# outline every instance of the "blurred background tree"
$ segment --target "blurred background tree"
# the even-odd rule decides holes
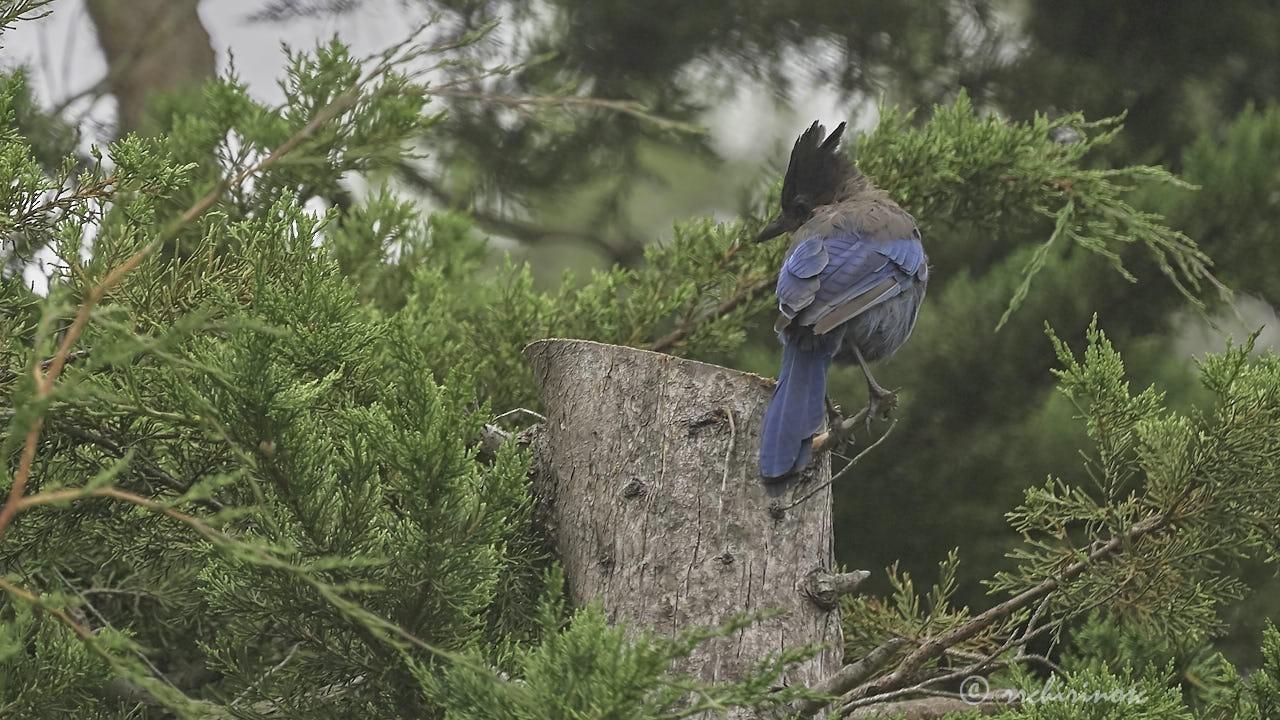
[[[921,109],[910,123],[926,121],[929,106],[967,93],[979,110],[1019,120],[1082,110],[1089,119],[1125,114],[1125,131],[1086,160],[1103,167],[1160,162],[1201,189],[1158,185],[1140,192],[1142,207],[1163,214],[1215,260],[1214,277],[1237,292],[1234,303],[1210,305],[1208,317],[1234,332],[1266,325],[1258,346],[1276,346],[1276,226],[1280,218],[1280,77],[1280,9],[1269,3],[983,1],[802,3],[766,0],[741,7],[711,2],[404,0],[402,5],[442,13],[441,33],[482,27],[493,16],[504,24],[440,71],[461,80],[436,97],[447,111],[415,137],[426,156],[379,165],[377,170],[434,207],[458,211],[495,239],[483,261],[497,272],[505,249],[531,262],[533,287],[551,288],[565,269],[641,268],[646,246],[671,242],[670,223],[696,214],[759,215],[770,183],[776,182],[789,138],[813,118],[798,116],[792,102],[817,87],[864,129],[875,126],[882,104]],[[1082,328],[1096,311],[1138,386],[1159,383],[1176,409],[1205,398],[1190,357],[1219,344],[1212,330],[1140,247],[1120,249],[1119,258],[1141,282],[1130,283],[1069,242],[1059,244],[1022,307],[999,332],[994,331],[1032,253],[1053,231],[1052,219],[965,215],[963,209],[901,194],[909,183],[891,161],[868,171],[904,204],[937,209],[919,217],[934,272],[915,338],[878,374],[883,384],[904,388],[899,429],[836,491],[839,559],[852,566],[878,568],[897,562],[927,581],[942,550],[959,545],[973,579],[1007,566],[1004,554],[1016,540],[1002,514],[1050,472],[1083,483],[1078,454],[1087,444],[1072,407],[1053,387],[1054,354],[1042,327]],[[110,70],[92,92],[112,94],[119,105],[118,131],[163,132],[176,106],[202,102],[196,93],[156,94],[209,74],[210,44],[195,3],[129,3],[122,0],[85,0]],[[1248,563],[1237,569],[1257,591],[1236,608],[1223,649],[1249,665],[1264,618],[1280,619],[1271,571]],[[659,116],[711,129],[703,136],[606,108],[585,107],[550,122],[512,99],[581,94],[639,103]],[[707,347],[702,358],[773,375],[778,352],[764,311],[746,343]],[[254,23],[287,23],[302,16],[356,17],[369,7],[358,0],[264,0],[251,16]],[[337,175],[314,184],[312,195],[331,207],[348,208],[364,188]],[[66,125],[31,105],[17,117],[56,148],[69,145]],[[840,372],[830,390],[846,407],[860,404],[863,392],[857,372]],[[406,302],[387,276],[364,277],[366,294],[391,307]],[[5,249],[10,275],[53,238],[28,238]],[[725,151],[744,125],[765,138],[748,153]],[[961,582],[957,600],[977,604],[985,589]],[[153,52],[166,60],[170,73],[141,72]],[[455,73],[509,61],[511,72]],[[358,249],[358,221],[337,232]]]

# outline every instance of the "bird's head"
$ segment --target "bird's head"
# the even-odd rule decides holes
[[[841,187],[854,171],[849,161],[837,148],[846,124],[841,123],[826,137],[824,127],[816,121],[796,140],[784,178],[781,196],[781,212],[763,230],[756,240],[761,241],[796,230],[810,218],[816,208],[833,203]]]

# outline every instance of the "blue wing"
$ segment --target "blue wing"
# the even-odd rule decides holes
[[[792,324],[813,327],[816,333],[824,333],[875,306],[900,294],[913,283],[927,280],[927,267],[923,248],[918,237],[900,238],[886,241],[869,239],[861,235],[849,233],[830,237],[811,237],[796,245],[784,263],[777,285],[780,313],[778,330]]]

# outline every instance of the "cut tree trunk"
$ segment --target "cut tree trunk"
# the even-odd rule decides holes
[[[760,423],[774,383],[754,375],[658,353],[577,340],[543,340],[525,349],[547,413],[542,435],[535,443],[535,491],[541,500],[552,540],[568,579],[570,598],[576,606],[600,598],[611,619],[671,636],[691,627],[719,625],[736,612],[781,609],[786,612],[699,647],[681,670],[708,681],[730,681],[749,673],[766,655],[810,644],[827,646],[817,656],[792,668],[785,681],[813,686],[841,668],[843,643],[838,613],[831,593],[816,593],[834,565],[829,456],[823,455],[781,497],[768,497],[758,475],[757,455]]]

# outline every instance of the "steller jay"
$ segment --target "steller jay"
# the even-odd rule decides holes
[[[813,436],[820,430],[825,415],[827,370],[835,358],[857,360],[867,380],[872,416],[892,393],[877,384],[867,364],[889,357],[906,341],[916,321],[928,278],[927,260],[915,220],[861,174],[837,148],[845,126],[843,122],[824,140],[825,128],[815,121],[796,141],[784,179],[780,214],[761,231],[758,241],[795,231],[776,285],[780,314],[774,326],[783,345],[783,359],[776,388],[764,416],[759,459],[760,474],[767,485],[784,482],[808,464]]]

